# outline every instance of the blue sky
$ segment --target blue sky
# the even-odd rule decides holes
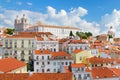
[[[2,20],[4,20],[1,26],[4,26],[13,27],[12,22],[11,24],[9,20],[14,20],[9,18],[11,18],[11,17],[15,18],[15,16],[20,14],[25,13],[30,21],[32,22],[33,18],[35,18],[37,17],[31,14],[35,14],[41,18],[39,19],[35,19],[33,22],[36,21],[40,20],[41,21],[49,24],[50,23],[57,25],[65,25],[78,27],[82,28],[83,31],[90,31],[90,27],[93,32],[93,33],[97,34],[102,33],[100,34],[107,32],[107,30],[109,26],[113,26],[113,27],[116,32],[118,32],[120,25],[119,20],[120,22],[120,17],[116,17],[120,15],[120,4],[119,6],[120,0],[0,0],[0,14],[6,18],[0,18],[0,22]],[[62,15],[62,17],[66,17],[69,18],[65,20],[72,19],[74,20],[69,21],[70,23],[73,22],[73,24],[70,24],[65,21],[63,23],[62,19],[63,20],[60,16]],[[48,17],[50,12],[51,15],[52,10],[54,14],[54,10],[55,11],[55,15],[52,16],[54,17]],[[10,16],[6,15],[8,11]],[[6,22],[6,19],[8,23],[4,23]],[[15,14],[16,12],[16,15],[12,15]],[[77,21],[73,21],[76,20],[77,18]],[[7,19],[7,16],[9,17]],[[10,24],[10,25],[8,24],[9,22]],[[75,15],[78,14],[77,16]],[[46,19],[43,18],[45,17]],[[50,21],[53,20],[52,22]],[[96,31],[93,30],[95,29]],[[71,16],[72,14],[72,18]],[[117,34],[119,33],[115,33]],[[120,35],[116,35],[118,36]],[[18,12],[20,13],[17,13]],[[11,14],[12,13],[14,14]],[[64,23],[65,22],[67,23]],[[82,24],[83,23],[85,24]]]

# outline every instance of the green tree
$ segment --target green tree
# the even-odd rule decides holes
[[[88,37],[92,36],[92,33],[90,32],[85,32],[86,36]]]
[[[109,39],[112,38],[113,38],[112,35],[108,35]]]
[[[76,32],[76,35],[80,37],[80,39],[86,39],[91,36],[92,36],[92,33],[90,32],[84,32],[86,33],[82,32]]]
[[[8,28],[7,29],[6,33],[10,35],[12,35],[14,31],[14,29]]]
[[[83,34],[82,39],[87,39],[87,37],[88,36],[84,35]]]
[[[69,36],[73,36],[74,38],[74,35],[72,31],[71,30]]]

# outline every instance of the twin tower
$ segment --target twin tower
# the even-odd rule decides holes
[[[17,15],[14,23],[15,29],[15,33],[19,32],[23,32],[27,27],[28,26],[27,21],[27,17],[26,19],[25,14],[23,14],[23,16],[20,20],[18,16]]]

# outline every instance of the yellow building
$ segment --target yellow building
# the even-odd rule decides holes
[[[87,63],[86,59],[94,56],[98,56],[99,54],[97,50],[91,50],[93,49],[89,50],[76,50],[78,49],[74,50],[72,54],[71,53],[73,60],[74,58],[75,63],[83,63],[87,64]]]
[[[0,59],[0,73],[27,73],[27,64],[23,62],[13,58],[3,58],[5,59]]]

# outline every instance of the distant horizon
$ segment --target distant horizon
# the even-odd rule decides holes
[[[0,27],[7,27],[14,28],[14,20],[16,17],[16,15],[21,16],[24,14],[25,14],[28,19],[28,22],[32,24],[32,23],[36,23],[39,21],[40,21],[46,24],[61,26],[68,26],[77,27],[83,30],[83,32],[91,32],[96,35],[101,34],[106,34],[110,26],[113,26],[114,32],[115,30],[116,37],[120,37],[120,32],[119,34],[120,28],[120,8],[119,4],[120,2],[119,0],[113,1],[115,0],[102,0],[98,1],[94,0],[69,0],[69,2],[66,0],[60,0],[62,1],[56,0],[57,1],[51,0],[43,0],[45,1],[39,0],[0,0],[0,23],[1,21]]]

